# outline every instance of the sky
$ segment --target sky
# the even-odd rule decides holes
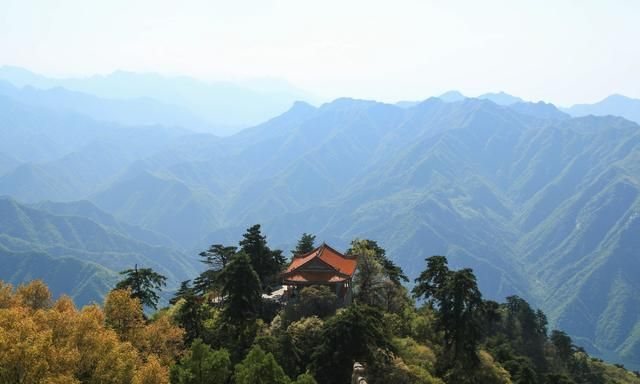
[[[186,75],[205,80],[242,80],[265,77],[282,79],[323,99],[347,96],[385,101],[421,100],[452,89],[473,97],[486,92],[504,91],[532,101],[545,100],[563,106],[586,102],[595,102],[615,92],[640,99],[640,0],[468,0],[364,0],[236,0],[232,1],[202,0],[0,0],[0,65],[18,66],[49,76],[61,77],[105,74],[118,70]]]

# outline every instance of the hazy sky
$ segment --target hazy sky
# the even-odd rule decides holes
[[[189,75],[204,79],[238,79],[268,76],[286,79],[297,86],[325,98],[345,96],[383,100],[422,99],[454,88],[470,96],[502,90],[533,101],[542,99],[564,105],[580,102],[594,102],[614,92],[640,98],[640,0],[565,1],[519,0],[419,1],[403,0],[375,1],[326,0],[316,1],[227,0],[223,1],[155,0],[0,0],[0,65],[17,65],[48,75],[61,76],[106,73],[119,69]]]

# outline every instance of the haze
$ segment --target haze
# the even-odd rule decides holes
[[[195,1],[183,2],[150,0],[89,2],[85,1],[0,0],[0,65],[14,65],[52,76],[84,76],[121,70],[187,75],[206,80],[242,80],[267,77],[283,79],[325,100],[345,96],[389,101],[421,99],[453,89],[472,96],[491,91],[504,91],[534,101],[541,99],[563,105],[597,101],[614,92],[640,98],[640,51],[635,42],[640,34],[640,2],[628,0],[606,1],[381,1]]]

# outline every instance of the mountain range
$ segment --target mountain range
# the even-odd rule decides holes
[[[16,91],[23,102],[27,100],[42,105],[61,107],[76,111],[80,110],[89,116],[123,124],[157,124],[186,126],[190,129],[222,135],[228,135],[246,127],[260,123],[285,111],[296,100],[313,100],[314,97],[282,80],[274,79],[258,79],[240,82],[206,82],[183,76],[172,76],[149,73],[118,71],[105,75],[97,75],[81,78],[54,78],[46,77],[18,67],[0,66],[0,80],[22,89]],[[0,85],[0,95],[17,90],[7,90],[6,85]],[[48,93],[34,92],[47,89]]]
[[[412,279],[425,268],[424,258],[436,254],[447,255],[453,267],[473,267],[484,295],[496,299],[517,293],[549,313],[551,325],[563,329],[592,353],[640,367],[639,260],[640,239],[640,126],[617,115],[572,117],[580,112],[561,110],[545,102],[532,103],[500,93],[472,99],[453,93],[415,103],[391,104],[344,98],[317,107],[298,101],[285,113],[226,138],[192,131],[184,127],[138,124],[101,120],[99,116],[64,107],[61,103],[35,103],[31,94],[50,91],[14,88],[13,93],[0,97],[0,194],[11,196],[0,200],[1,278],[15,282],[43,276],[55,293],[72,292],[81,303],[97,299],[113,282],[118,271],[136,264],[150,266],[170,276],[170,289],[197,272],[196,254],[213,243],[235,244],[249,225],[261,223],[271,246],[289,250],[303,231],[344,250],[354,238],[374,238]]]

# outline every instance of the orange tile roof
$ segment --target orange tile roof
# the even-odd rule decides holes
[[[285,275],[290,274],[309,262],[314,259],[319,259],[333,269],[339,274],[347,275],[349,277],[353,275],[357,266],[357,257],[347,257],[324,243],[320,246],[307,254],[298,257],[294,257],[291,263],[287,269]]]
[[[302,272],[289,275],[287,275],[284,279],[285,282],[308,282],[312,283],[317,282],[328,282],[332,283],[337,282],[343,282],[347,280],[347,277],[339,275],[334,273],[318,272]]]

